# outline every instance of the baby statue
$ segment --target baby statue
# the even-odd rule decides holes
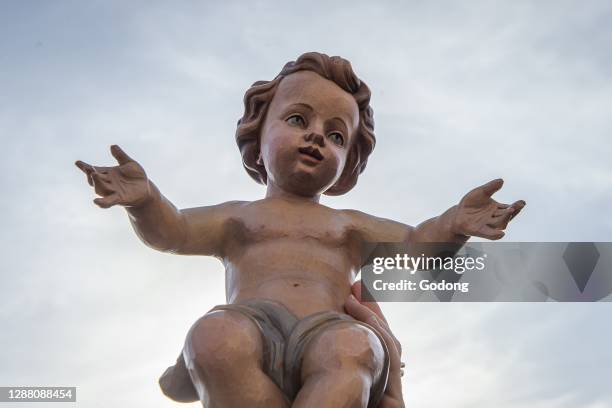
[[[377,328],[345,314],[344,305],[361,266],[360,246],[366,242],[444,242],[462,245],[471,236],[500,240],[509,221],[526,205],[522,200],[507,206],[490,198],[504,183],[498,178],[471,191],[445,212],[414,227],[351,209],[334,209],[320,204],[321,194],[340,195],[354,187],[375,146],[374,123],[368,86],[356,76],[348,60],[311,51],[286,64],[274,80],[254,82],[244,96],[244,113],[238,122],[235,138],[247,173],[258,182],[266,185],[265,198],[255,201],[230,201],[221,204],[178,210],[147,177],[143,168],[115,144],[110,149],[119,166],[102,167],[76,162],[100,197],[93,200],[99,207],[124,206],[137,236],[148,246],[161,251],[185,255],[205,255],[217,257],[225,267],[227,304],[215,306],[192,325],[176,364],[168,368],[159,381],[164,394],[179,402],[201,401],[204,407],[378,407],[386,388],[389,372],[389,346]]]

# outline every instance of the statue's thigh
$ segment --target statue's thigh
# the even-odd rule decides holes
[[[312,339],[305,349],[301,371],[302,379],[305,380],[312,375],[324,372],[332,372],[345,369],[352,370],[363,368],[374,377],[378,377],[382,371],[384,363],[384,349],[377,335],[367,327],[351,322],[341,322],[324,329]]]
[[[236,311],[221,310],[208,313],[197,321],[190,330],[186,339],[184,351],[185,359],[197,364],[205,376],[222,375],[241,370],[247,367],[261,365],[263,344],[261,334],[255,323],[249,318],[241,313]]]

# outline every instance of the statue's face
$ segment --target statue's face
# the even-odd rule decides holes
[[[298,71],[282,79],[268,109],[265,121],[261,131],[260,148],[262,160],[267,172],[268,183],[273,183],[285,191],[305,196],[310,196],[324,192],[338,180],[342,172],[359,123],[359,111],[354,97],[334,83],[311,71]]]

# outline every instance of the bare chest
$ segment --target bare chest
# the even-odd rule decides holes
[[[350,225],[342,215],[337,211],[312,208],[289,208],[283,207],[279,208],[261,207],[248,209],[242,214],[230,221],[230,234],[232,238],[242,242],[259,243],[266,241],[283,240],[305,240],[310,241],[314,240],[324,245],[339,246],[346,244],[350,236]]]

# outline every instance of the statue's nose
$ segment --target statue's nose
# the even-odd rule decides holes
[[[323,136],[317,133],[313,132],[304,135],[304,140],[311,143],[316,144],[322,147],[325,145],[325,140]]]

